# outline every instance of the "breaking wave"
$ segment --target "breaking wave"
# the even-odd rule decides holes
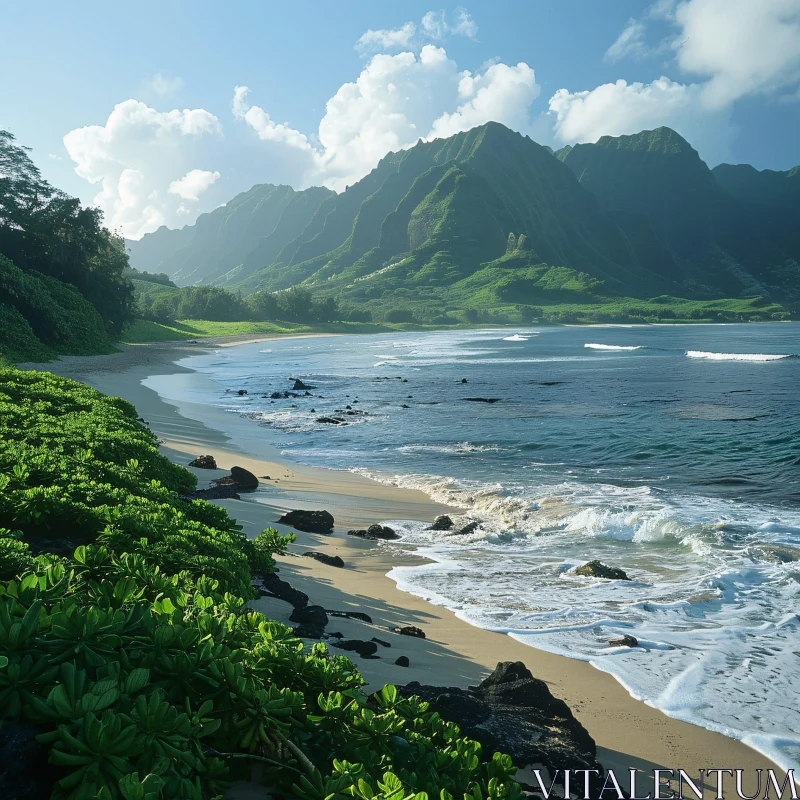
[[[644,346],[631,346],[611,345],[595,343],[587,343],[583,346],[586,348],[604,351],[632,351],[641,349],[645,349]]]
[[[790,354],[753,354],[731,353],[722,353],[688,350],[685,355],[691,358],[724,361],[737,361],[766,362],[779,360],[794,357]]]

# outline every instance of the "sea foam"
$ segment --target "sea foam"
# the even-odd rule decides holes
[[[644,349],[644,346],[631,346],[611,345],[595,343],[587,343],[583,346],[586,348],[604,351],[633,351],[641,349]]]
[[[691,358],[724,361],[734,361],[767,362],[790,358],[790,354],[753,354],[731,353],[722,353],[688,350],[685,354]]]

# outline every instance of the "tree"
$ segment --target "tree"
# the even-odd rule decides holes
[[[128,268],[128,258],[121,238],[109,232],[102,224],[102,213],[99,209],[83,207],[79,201],[54,188],[44,179],[28,155],[29,149],[16,144],[15,137],[7,131],[0,131],[0,252],[25,272],[36,271],[74,286],[95,306],[109,334],[117,335],[126,322],[133,318],[135,311],[133,288],[125,273]]]

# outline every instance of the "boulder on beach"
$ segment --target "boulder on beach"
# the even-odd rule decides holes
[[[392,627],[392,632],[402,635],[425,639],[426,637],[424,631],[415,626],[404,626],[400,627]]]
[[[199,490],[195,490],[185,495],[180,496],[182,500],[190,501],[198,499],[209,501],[213,500],[230,499],[241,499],[238,491],[240,487],[235,484],[229,478],[229,482],[218,483],[215,485],[206,489]]]
[[[203,469],[217,469],[217,465],[215,459],[212,455],[200,455],[191,461],[188,466]]]
[[[362,640],[344,639],[333,644],[333,646],[346,651],[354,652],[363,657],[373,656],[377,652],[378,646],[375,642]]]
[[[313,558],[318,561],[332,567],[344,568],[345,564],[342,558],[338,556],[333,556],[323,553],[315,551],[308,551],[302,554],[304,556]]]
[[[334,517],[327,511],[292,510],[281,516],[278,522],[291,526],[301,531],[314,533],[329,534],[333,532],[334,524]]]
[[[592,560],[574,570],[575,574],[585,576],[596,577],[613,580],[631,580],[622,569],[610,567],[601,563],[599,560]]]
[[[396,659],[395,664],[402,667],[410,667],[410,662],[408,656],[401,656]]]
[[[260,575],[261,583],[255,585],[258,590],[261,596],[277,598],[289,603],[296,608],[305,607],[308,603],[308,595],[303,592],[292,587],[288,582],[281,579],[274,573],[268,573]]]
[[[324,608],[318,605],[307,605],[303,607],[295,608],[289,618],[290,621],[314,626],[322,629],[328,624],[328,617]]]
[[[447,515],[439,515],[434,519],[433,523],[428,530],[446,531],[451,530],[454,526],[453,520]]]
[[[239,466],[233,466],[230,471],[231,473],[231,477],[238,486],[245,490],[255,490],[259,484],[258,478],[251,472]]]
[[[372,618],[367,614],[363,612],[343,611],[331,610],[329,609],[325,612],[331,617],[350,618],[370,624],[372,624]]]
[[[430,709],[459,726],[462,735],[478,741],[488,753],[498,752],[508,753],[516,766],[544,765],[552,775],[563,768],[597,770],[590,778],[591,797],[597,797],[603,784],[604,770],[597,760],[595,743],[564,702],[552,696],[545,682],[534,677],[522,662],[504,662],[498,664],[494,672],[477,686],[468,688],[429,686],[414,682],[398,688],[404,697],[416,695],[430,704]]]

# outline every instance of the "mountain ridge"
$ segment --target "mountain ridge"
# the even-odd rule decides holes
[[[339,194],[315,186],[301,192],[263,184],[237,196],[230,204],[198,219],[194,235],[156,232],[131,245],[133,266],[170,274],[178,284],[207,283],[240,289],[244,293],[282,290],[301,283],[356,305],[380,297],[394,297],[451,287],[484,269],[519,270],[541,265],[564,268],[600,283],[607,294],[640,297],[668,294],[690,298],[766,296],[775,299],[800,300],[800,236],[793,233],[797,220],[793,191],[800,182],[800,170],[754,179],[737,168],[711,171],[691,145],[672,129],[663,128],[552,150],[498,123],[489,123],[447,138],[418,143],[411,148],[386,155],[368,175]],[[155,264],[156,243],[150,236],[182,245]],[[509,236],[524,243],[512,259],[505,258]],[[771,205],[751,198],[767,196]]]

